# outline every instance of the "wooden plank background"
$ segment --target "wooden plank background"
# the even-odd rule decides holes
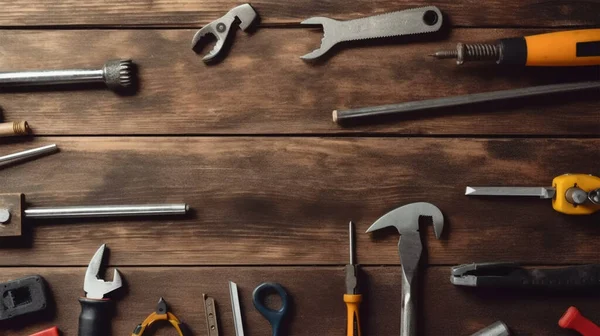
[[[234,336],[227,280],[239,283],[247,335],[268,335],[270,326],[251,305],[251,290],[264,280],[281,282],[293,298],[294,309],[287,328],[290,335],[344,335],[345,325],[343,265],[347,262],[347,221],[357,222],[358,260],[364,267],[364,335],[383,336],[399,335],[400,273],[396,234],[391,229],[372,236],[363,233],[375,219],[397,206],[416,201],[431,201],[443,210],[447,225],[443,240],[435,240],[431,227],[422,234],[426,249],[420,283],[418,317],[422,336],[468,335],[501,318],[519,335],[574,335],[557,327],[557,321],[568,305],[576,305],[588,316],[600,324],[597,295],[498,293],[454,287],[448,281],[450,266],[468,262],[519,261],[530,267],[562,266],[599,262],[600,216],[572,217],[554,212],[549,201],[534,199],[475,199],[464,197],[464,186],[493,184],[547,186],[554,176],[567,172],[599,174],[600,116],[598,91],[422,114],[386,123],[342,128],[331,122],[331,110],[571,81],[600,79],[599,67],[542,69],[503,69],[476,63],[458,67],[451,61],[436,61],[425,55],[460,41],[471,42],[578,27],[600,27],[600,1],[469,1],[361,1],[253,1],[263,24],[252,36],[238,31],[230,55],[220,64],[208,67],[188,47],[195,31],[240,3],[233,1],[202,0],[66,1],[0,0],[0,70],[98,67],[109,58],[131,57],[139,66],[141,79],[138,95],[122,97],[100,87],[0,91],[1,120],[29,120],[37,136],[29,139],[0,139],[0,155],[55,142],[62,152],[30,162],[0,168],[0,193],[22,192],[31,206],[136,203],[188,202],[194,210],[188,217],[105,220],[28,220],[24,238],[0,240],[0,282],[37,273],[49,280],[55,308],[39,317],[0,323],[0,335],[24,336],[56,324],[65,336],[76,335],[85,267],[100,243],[111,247],[110,266],[120,268],[128,287],[119,295],[113,335],[126,335],[153,310],[161,295],[197,335],[206,335],[202,292],[216,297],[223,336]],[[321,31],[299,27],[300,20],[317,15],[347,19],[425,5],[438,5],[452,31],[409,43],[397,40],[345,46],[325,62],[306,64],[298,58],[320,45]],[[174,335],[173,329],[160,328],[155,335]]]

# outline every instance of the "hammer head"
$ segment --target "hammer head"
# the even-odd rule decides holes
[[[392,226],[396,228],[400,234],[411,232],[417,232],[419,229],[419,221],[420,217],[430,217],[433,223],[434,231],[436,238],[439,239],[442,233],[444,224],[444,219],[442,213],[439,208],[432,204],[424,202],[416,202],[397,208],[389,212],[380,218],[368,228],[367,233],[375,231],[383,228]]]

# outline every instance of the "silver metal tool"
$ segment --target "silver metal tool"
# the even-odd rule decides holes
[[[408,204],[398,208],[389,212],[380,218],[368,228],[367,233],[388,227],[395,227],[401,235],[398,246],[402,269],[402,300],[401,305],[402,315],[400,336],[417,336],[416,312],[414,296],[417,292],[416,288],[417,282],[416,280],[419,262],[423,248],[419,231],[419,221],[421,217],[427,217],[431,218],[436,238],[439,239],[442,233],[444,225],[444,218],[442,212],[433,204],[422,202]]]
[[[56,144],[52,144],[50,145],[44,146],[15,153],[3,156],[0,157],[0,165],[8,163],[12,163],[24,160],[42,156],[53,153],[57,152],[58,148]]]
[[[34,71],[4,72],[0,73],[0,87],[25,86],[33,86],[86,83],[103,82],[110,89],[114,91],[128,90],[132,87],[135,78],[134,63],[130,60],[108,60],[101,69],[46,70]]]
[[[418,34],[437,32],[442,27],[443,17],[441,12],[436,6],[429,6],[427,7],[417,8],[383,14],[357,19],[345,21],[339,21],[324,17],[312,17],[300,23],[306,25],[322,25],[324,33],[320,48],[300,57],[305,60],[314,60],[324,55],[335,45],[342,42]]]
[[[205,309],[205,314],[207,326],[207,336],[219,336],[218,317],[217,319],[216,304],[214,298],[210,297],[203,293],[203,298]]]
[[[479,196],[483,195],[488,196],[532,196],[539,197],[542,199],[550,199],[554,198],[556,192],[555,188],[549,187],[471,187],[467,186],[465,191],[465,195],[472,196]]]
[[[507,326],[504,322],[500,321],[497,321],[491,325],[471,335],[472,336],[510,336],[510,332]]]
[[[122,279],[118,269],[114,270],[112,281],[107,281],[98,278],[102,263],[104,252],[107,247],[104,243],[96,252],[90,262],[85,274],[84,285],[84,289],[86,296],[79,299],[82,308],[79,320],[79,327],[78,336],[105,336],[110,334],[110,323],[113,308],[112,301],[105,298],[106,295],[122,287]]]
[[[556,84],[490,92],[480,93],[433,99],[378,106],[343,110],[334,110],[332,114],[333,121],[340,124],[354,120],[371,117],[379,117],[430,110],[435,109],[469,105],[479,103],[507,100],[538,96],[594,89],[600,88],[600,81],[588,81],[586,82]]]
[[[239,23],[240,30],[247,30],[251,25],[257,21],[258,15],[250,4],[243,4],[232,9],[222,17],[206,25],[195,34],[192,41],[192,49],[197,51],[205,37],[211,35],[215,37],[217,41],[214,47],[203,59],[206,64],[217,60],[217,57],[221,55],[223,47],[229,38],[232,26],[236,23]]]
[[[236,336],[244,336],[243,322],[242,317],[241,309],[239,299],[237,284],[229,280],[229,286],[230,296],[233,314],[234,323]]]
[[[118,205],[96,206],[80,206],[58,207],[35,207],[24,210],[24,214],[26,218],[86,218],[111,217],[146,216],[177,215],[185,215],[188,211],[190,207],[186,204],[150,204],[148,205]]]
[[[172,215],[185,215],[189,210],[188,204],[128,205],[111,205],[89,206],[53,207],[33,207],[27,208],[24,195],[19,193],[12,194],[0,194],[0,237],[13,237],[22,235],[22,229],[25,219],[76,218],[121,217],[126,216],[149,216]]]

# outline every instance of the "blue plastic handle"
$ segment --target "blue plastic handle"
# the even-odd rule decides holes
[[[280,329],[281,323],[285,316],[288,310],[288,295],[284,288],[280,284],[267,282],[260,285],[253,290],[253,303],[256,309],[265,317],[272,327],[272,336],[280,336]],[[268,290],[272,290],[278,293],[282,302],[282,306],[277,310],[270,309],[264,305],[263,301],[264,297],[263,292]]]

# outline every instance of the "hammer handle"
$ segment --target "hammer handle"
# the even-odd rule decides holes
[[[415,302],[413,298],[413,295],[416,291],[412,283],[415,281],[408,281],[403,274],[402,288],[401,319],[401,331],[400,336],[417,336],[417,320]],[[410,280],[414,280],[414,276],[413,278]]]

